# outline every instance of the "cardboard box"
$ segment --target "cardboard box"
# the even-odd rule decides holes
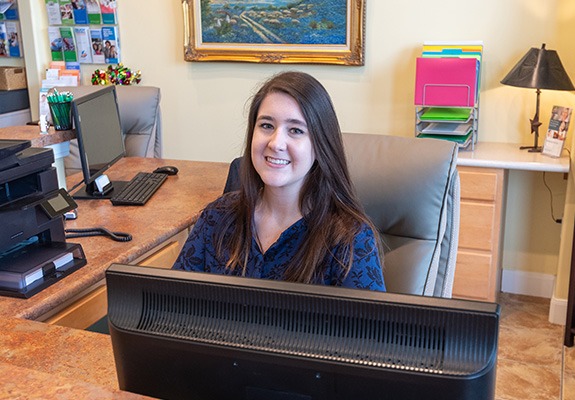
[[[17,67],[0,67],[0,90],[12,90],[23,89],[27,88],[26,76],[25,72],[25,68]]]

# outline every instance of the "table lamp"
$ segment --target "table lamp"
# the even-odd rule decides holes
[[[525,55],[513,68],[501,82],[503,84],[518,87],[536,89],[536,109],[535,116],[530,120],[531,126],[531,133],[534,134],[534,146],[521,146],[520,149],[529,149],[530,152],[540,152],[542,148],[538,146],[539,128],[541,124],[539,120],[540,97],[541,89],[556,90],[575,90],[573,85],[562,64],[556,51],[546,49],[543,43],[541,48],[531,48]]]

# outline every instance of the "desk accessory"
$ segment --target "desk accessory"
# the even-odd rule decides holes
[[[534,134],[534,146],[521,146],[520,149],[528,149],[529,152],[541,152],[541,147],[538,146],[539,128],[542,124],[539,120],[540,97],[541,89],[554,90],[575,90],[575,88],[565,70],[556,51],[546,49],[544,42],[541,48],[531,48],[513,68],[501,81],[502,84],[507,85],[524,88],[536,88],[536,109],[534,117],[530,119],[531,129],[531,133]]]
[[[455,57],[433,58],[419,57],[416,61],[416,77],[415,104],[425,106],[470,107],[475,106],[478,79],[479,61],[473,58],[461,58]]]
[[[422,56],[416,59],[416,80],[414,101],[416,108],[416,118],[415,131],[416,137],[430,137],[457,142],[460,149],[474,149],[474,145],[477,141],[479,102],[481,75],[481,68],[483,45],[481,41],[459,42],[429,42],[424,42],[422,50]]]
[[[561,153],[563,149],[569,127],[572,112],[572,108],[557,106],[553,106],[552,114],[542,150],[542,154],[553,157],[560,157]]]
[[[48,93],[47,98],[54,127],[57,130],[68,130],[72,129],[71,104],[73,96],[70,92],[60,92],[55,88]]]
[[[132,236],[128,233],[122,232],[113,232],[105,228],[101,227],[93,227],[95,228],[75,229],[66,229],[66,238],[90,237],[93,236],[102,236],[110,238],[112,240],[120,242],[127,242],[132,240]]]

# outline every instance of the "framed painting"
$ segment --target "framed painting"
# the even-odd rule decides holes
[[[184,15],[184,56],[186,61],[200,62],[205,61],[231,61],[235,62],[329,64],[356,66],[364,65],[365,5],[365,0],[182,0]]]

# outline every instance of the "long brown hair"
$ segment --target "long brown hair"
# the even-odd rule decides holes
[[[289,95],[298,103],[308,126],[316,160],[306,178],[300,194],[299,204],[308,229],[304,243],[290,262],[284,277],[286,281],[309,283],[318,282],[324,272],[325,262],[335,246],[342,245],[347,249],[342,259],[338,260],[344,272],[348,272],[352,266],[354,238],[364,222],[373,230],[381,258],[383,254],[377,230],[365,214],[357,198],[349,176],[339,123],[330,96],[320,82],[306,73],[292,71],[277,74],[264,83],[254,96],[250,105],[245,145],[240,169],[241,185],[239,196],[222,220],[215,234],[216,251],[219,258],[229,250],[230,257],[227,263],[228,268],[245,270],[254,230],[253,217],[260,191],[264,184],[252,164],[251,153],[253,134],[260,106],[265,97],[270,93],[279,92]]]

